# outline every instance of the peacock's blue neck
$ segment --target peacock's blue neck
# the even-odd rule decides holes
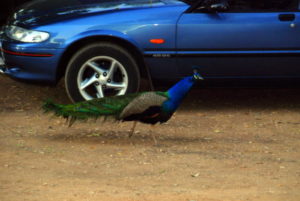
[[[195,79],[191,76],[187,77],[186,77],[177,83],[167,91],[167,92],[169,99],[169,100],[164,103],[163,107],[166,111],[171,112],[175,111],[178,107],[193,85],[195,81]]]

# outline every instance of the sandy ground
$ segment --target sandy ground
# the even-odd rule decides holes
[[[153,127],[138,123],[135,135],[129,140],[127,135],[133,123],[90,122],[86,123],[79,122],[68,128],[64,120],[46,115],[40,109],[43,100],[50,97],[61,103],[68,103],[63,87],[52,88],[43,86],[35,86],[17,82],[0,75],[0,127],[0,200],[7,201],[100,201],[225,201],[283,201],[299,201],[300,194],[300,89],[197,89],[193,90],[173,118],[166,124]],[[154,147],[151,132],[158,138],[158,145]]]

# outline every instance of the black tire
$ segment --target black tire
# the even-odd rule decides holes
[[[67,93],[69,97],[73,102],[77,102],[87,100],[87,98],[82,95],[82,89],[80,92],[77,80],[78,76],[80,76],[79,72],[82,72],[81,68],[84,68],[84,64],[88,61],[94,58],[103,56],[104,57],[109,57],[114,59],[121,64],[123,71],[125,70],[127,74],[126,79],[127,77],[127,88],[125,93],[123,88],[124,94],[137,92],[139,88],[140,82],[140,75],[138,67],[133,57],[123,48],[115,44],[111,43],[104,42],[102,43],[96,43],[88,45],[84,47],[74,54],[74,55],[70,60],[67,67],[65,77],[65,84]],[[91,98],[97,98],[96,95]],[[114,95],[112,94],[108,94],[107,96]],[[124,77],[124,74],[121,75]]]

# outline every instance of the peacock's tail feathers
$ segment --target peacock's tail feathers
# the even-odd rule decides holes
[[[72,104],[62,105],[64,104],[57,104],[50,100],[48,100],[44,103],[43,108],[45,112],[52,112],[56,115],[67,119],[70,126],[75,122],[73,121],[79,120],[96,119],[101,118],[104,120],[108,119],[112,119],[119,120],[119,116],[123,109],[135,98],[142,93],[135,93],[119,96],[109,97],[94,99],[87,101],[80,102]]]
[[[44,112],[53,112],[54,115],[66,118],[70,127],[76,120],[100,119],[99,118],[105,121],[108,119],[112,119],[116,121],[120,121],[124,120],[128,116],[141,113],[153,106],[161,106],[168,98],[168,94],[164,92],[143,92],[139,93],[136,93],[119,96],[108,97],[75,103],[66,105],[53,103],[51,100],[46,101],[43,106]]]

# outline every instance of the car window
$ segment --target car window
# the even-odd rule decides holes
[[[229,9],[224,12],[282,12],[297,11],[299,8],[299,0],[203,0],[201,7],[202,6],[206,6],[214,4],[223,3],[227,5]]]
[[[229,7],[228,13],[229,12],[283,12],[294,11],[298,10],[298,0],[230,0],[228,1]]]

